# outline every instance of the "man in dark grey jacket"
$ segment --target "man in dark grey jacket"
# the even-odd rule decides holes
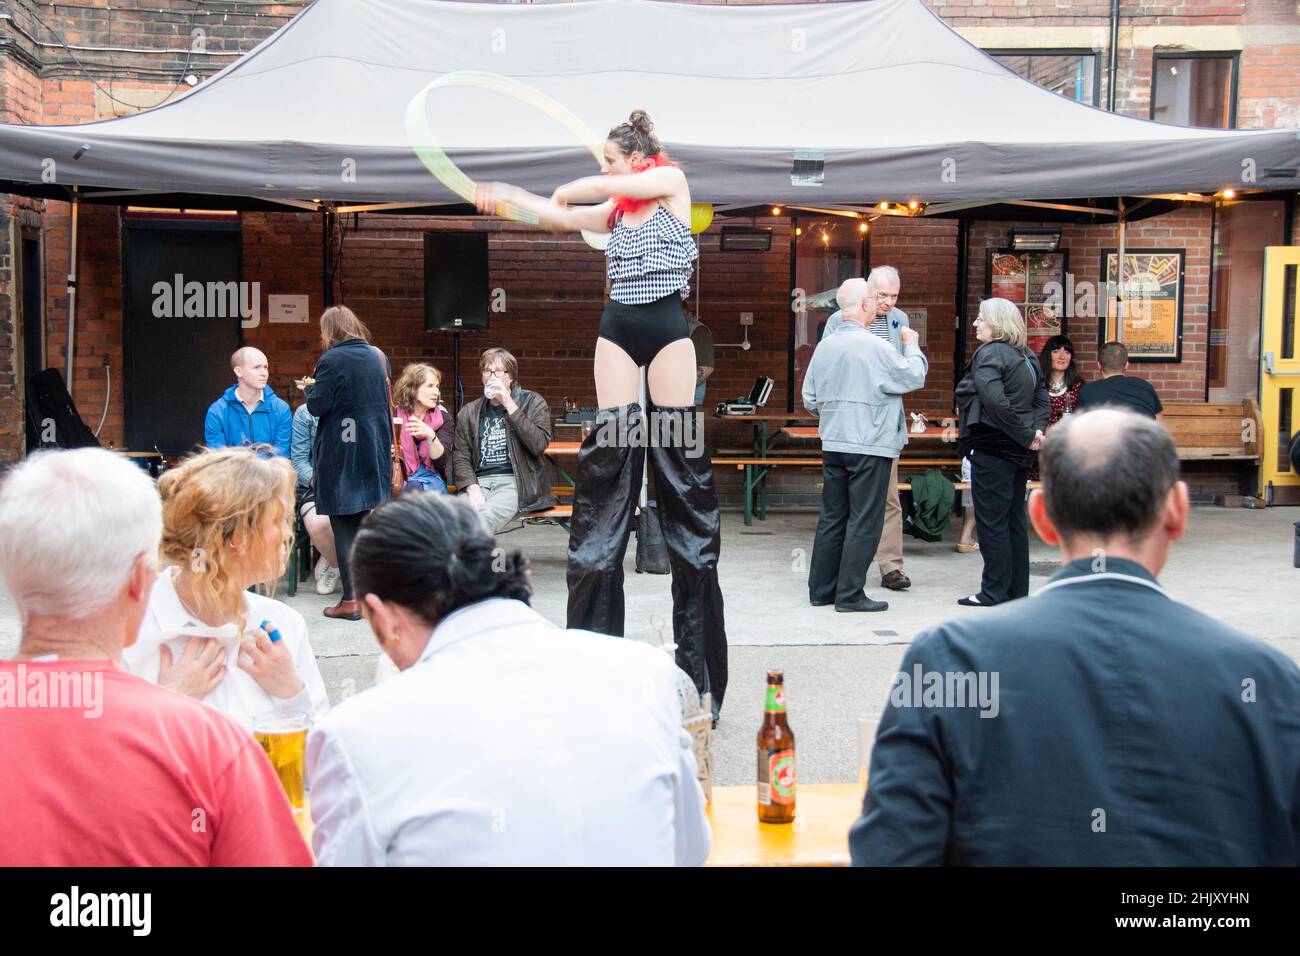
[[[1300,862],[1300,671],[1293,659],[1171,598],[1155,579],[1188,521],[1189,499],[1173,440],[1157,422],[1125,410],[1101,409],[1065,417],[1045,439],[1039,463],[1045,488],[1030,495],[1029,512],[1039,536],[1061,549],[1062,569],[1034,595],[925,631],[914,640],[894,681],[872,752],[864,814],[850,832],[851,857],[856,865],[1293,866]]]
[[[465,405],[457,415],[455,436],[452,447],[452,475],[458,490],[473,504],[492,533],[500,532],[517,514],[547,509],[554,504],[543,456],[552,434],[549,406],[541,396],[518,385],[518,363],[513,355],[501,347],[483,351],[480,366],[485,395]]]

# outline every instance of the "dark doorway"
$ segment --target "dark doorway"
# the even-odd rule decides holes
[[[22,287],[22,320],[24,376],[29,378],[45,368],[42,302],[43,276],[39,239],[23,237],[21,241]]]
[[[181,455],[204,441],[204,417],[210,404],[234,382],[229,363],[230,355],[241,345],[241,326],[237,308],[229,308],[231,297],[221,292],[205,296],[201,315],[185,308],[186,297],[173,294],[179,281],[182,292],[195,281],[207,289],[234,288],[240,281],[241,236],[238,222],[155,220],[127,220],[124,229],[124,284],[123,311],[125,443],[129,450]],[[236,290],[233,300],[237,304],[242,298]]]

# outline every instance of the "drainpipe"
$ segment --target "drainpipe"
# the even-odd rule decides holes
[[[1117,86],[1116,82],[1117,68],[1117,59],[1119,36],[1119,0],[1111,0],[1109,19],[1109,30],[1110,34],[1107,69],[1107,107],[1109,111],[1114,112],[1116,108],[1117,96]]]
[[[78,244],[78,226],[79,204],[78,186],[73,185],[72,190],[69,231],[69,271],[67,277],[68,311],[68,326],[66,348],[65,381],[69,395],[73,395],[73,382],[75,347]]]

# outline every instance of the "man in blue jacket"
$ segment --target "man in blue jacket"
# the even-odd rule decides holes
[[[916,636],[893,683],[872,751],[864,813],[849,835],[855,865],[1294,866],[1300,863],[1300,669],[1288,656],[1174,599],[1156,581],[1171,547],[1186,529],[1190,501],[1172,438],[1155,420],[1127,410],[1105,408],[1067,416],[1046,437],[1039,461],[1044,487],[1029,496],[1029,516],[1041,539],[1060,548],[1062,567],[1036,594],[942,624]]]
[[[292,413],[289,405],[268,386],[269,368],[267,357],[258,349],[246,346],[234,351],[230,361],[237,381],[208,410],[205,421],[205,445],[211,449],[259,443],[272,444],[285,458],[290,456],[292,425]]]

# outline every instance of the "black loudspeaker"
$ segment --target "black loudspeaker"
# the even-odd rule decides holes
[[[466,232],[429,232],[424,235],[425,288],[424,295],[426,331],[486,331],[488,327],[488,233]]]

